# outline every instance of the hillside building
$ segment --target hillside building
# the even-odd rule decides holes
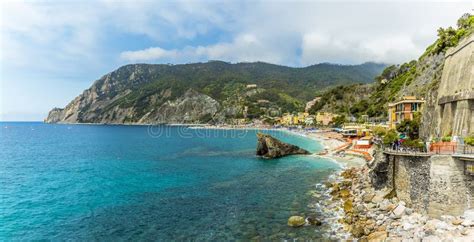
[[[405,96],[399,101],[395,103],[389,103],[388,107],[389,129],[393,129],[397,127],[395,126],[405,120],[413,120],[414,116],[414,113],[421,111],[422,106],[425,102],[424,100],[420,100],[413,96]]]

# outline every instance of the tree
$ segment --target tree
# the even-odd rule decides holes
[[[398,134],[396,130],[390,128],[383,138],[383,143],[387,145],[392,143],[398,140]]]
[[[398,132],[400,132],[406,134],[412,140],[418,139],[419,137],[419,129],[421,121],[421,115],[418,111],[413,114],[414,115],[413,120],[405,120],[398,124],[396,128]]]
[[[346,116],[344,115],[340,115],[333,118],[332,122],[333,126],[337,127],[341,127],[345,122],[346,120]]]

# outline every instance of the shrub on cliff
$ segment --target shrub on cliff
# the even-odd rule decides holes
[[[414,112],[414,116],[413,120],[405,120],[398,124],[396,128],[398,132],[406,134],[410,139],[414,140],[419,138],[419,130],[421,122],[421,114],[417,111],[415,114]]]
[[[398,134],[396,130],[392,129],[390,129],[385,135],[383,138],[383,143],[386,145],[390,144],[398,140]]]
[[[474,146],[474,135],[473,135],[466,137],[464,140],[465,144],[469,145]]]
[[[444,136],[446,137],[442,137],[441,141],[444,142],[451,142],[452,138],[451,136]]]
[[[413,139],[409,139],[405,140],[402,144],[402,146],[408,147],[412,148],[421,149],[424,147],[424,144],[421,139],[417,139],[411,140]]]
[[[379,137],[382,137],[386,135],[387,133],[387,129],[383,127],[379,126],[377,126],[372,129],[372,130],[375,135]]]

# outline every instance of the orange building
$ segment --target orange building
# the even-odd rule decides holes
[[[399,101],[395,103],[390,103],[388,108],[389,128],[392,129],[396,128],[396,125],[405,120],[413,120],[415,112],[421,111],[422,106],[425,101],[416,99],[416,97],[412,96],[405,96]]]

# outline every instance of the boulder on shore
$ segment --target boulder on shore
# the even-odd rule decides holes
[[[293,227],[299,227],[305,225],[306,222],[304,217],[298,216],[291,216],[288,220],[288,226]]]
[[[277,158],[289,155],[302,154],[310,154],[310,152],[295,145],[288,144],[281,141],[267,134],[257,133],[258,140],[257,143],[257,149],[256,154],[261,157],[270,159]]]

